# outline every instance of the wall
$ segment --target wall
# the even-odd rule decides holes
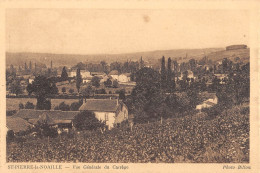
[[[106,121],[106,124],[108,127],[110,129],[114,127],[115,117],[115,113],[111,112],[94,112],[97,119],[104,121],[105,121],[105,116],[107,113],[108,117],[108,121]]]
[[[115,124],[120,123],[125,120],[128,119],[128,111],[127,107],[123,104],[122,109],[119,110],[116,117],[115,122]]]

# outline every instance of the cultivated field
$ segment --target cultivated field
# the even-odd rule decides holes
[[[19,104],[22,103],[25,105],[28,101],[34,104],[35,106],[36,104],[36,99],[34,98],[6,98],[6,109],[7,111],[14,110],[19,110]],[[61,102],[65,102],[65,103],[70,105],[71,103],[76,102],[79,100],[77,99],[51,99],[52,109],[54,109],[54,107],[58,106]]]
[[[85,132],[77,133],[59,138],[51,139],[49,144],[47,138],[39,139],[29,139],[25,142],[11,143],[7,144],[7,162],[89,162],[132,163],[176,163],[181,162],[190,163],[249,163],[249,107],[239,107],[237,106],[220,114],[212,119],[206,116],[193,116],[189,115],[184,117],[166,120],[162,123],[158,122],[147,124],[143,124],[135,125],[132,132],[129,128],[120,128],[102,133],[100,131],[92,132]]]

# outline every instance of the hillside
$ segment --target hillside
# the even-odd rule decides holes
[[[159,122],[155,122],[148,124],[136,124],[133,128],[133,132],[128,128],[116,128],[110,131],[103,133],[99,131],[87,132],[82,131],[72,136],[62,136],[59,138],[50,139],[50,143],[46,138],[40,139],[29,139],[22,143],[9,143],[7,146],[7,162],[61,162],[108,163],[195,163],[249,163],[249,108],[247,104],[243,106],[235,106],[212,119],[207,117],[190,115],[185,117],[164,120],[162,124]]]
[[[229,50],[227,51],[223,48],[209,48],[205,49],[187,49],[165,50],[161,50],[142,52],[131,53],[121,54],[96,54],[90,55],[68,54],[61,54],[39,53],[16,53],[6,52],[6,65],[8,66],[12,64],[16,66],[17,65],[24,65],[24,62],[28,62],[30,61],[38,63],[43,63],[49,66],[51,61],[53,61],[53,66],[73,66],[79,62],[90,63],[98,63],[103,60],[109,63],[117,61],[120,62],[124,62],[128,60],[137,61],[142,56],[143,60],[150,64],[154,64],[158,63],[158,58],[159,60],[162,56],[169,57],[175,60],[178,60],[178,62],[182,62],[187,61],[192,58],[198,60],[206,55],[210,60],[217,61],[222,59],[225,57],[232,59],[232,60],[237,57],[244,61],[249,61],[249,56],[250,54],[249,49],[245,49]]]
[[[224,57],[229,59],[233,61],[235,61],[236,56],[237,57],[241,58],[239,59],[244,62],[244,63],[249,62],[250,53],[250,49],[239,49],[235,50],[225,50],[221,51],[213,52],[208,55],[208,58],[213,60],[216,61],[222,60]]]
[[[140,60],[141,55],[144,58],[142,59],[151,63],[157,63],[158,59],[162,57],[162,56],[176,58],[183,57],[182,59],[178,59],[178,61],[185,61],[191,58],[200,58],[210,53],[222,50],[225,50],[222,48],[210,48],[206,49],[187,49],[165,50],[160,50],[144,52],[129,53],[123,54],[98,54],[90,55],[68,54],[61,54],[39,53],[34,53],[22,52],[16,53],[6,52],[6,65],[8,66],[12,64],[16,66],[17,65],[24,65],[24,62],[32,61],[33,62],[39,62],[49,65],[52,59],[54,66],[60,66],[67,65],[69,66],[74,65],[79,62],[87,62],[98,63],[103,60],[109,63],[116,61],[120,62],[124,62],[128,59],[133,61]],[[185,57],[187,53],[187,58]]]

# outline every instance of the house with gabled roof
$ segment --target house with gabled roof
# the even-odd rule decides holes
[[[12,117],[21,118],[25,120],[32,125],[36,125],[39,122],[47,122],[49,125],[56,126],[59,128],[64,128],[69,129],[67,128],[72,128],[73,125],[72,122],[74,118],[79,112],[80,111],[69,111],[51,110],[41,110],[25,109],[21,109]]]
[[[98,119],[105,122],[108,127],[108,129],[111,129],[125,120],[129,119],[128,118],[128,109],[126,105],[121,101],[117,99],[87,99],[85,103],[79,108],[79,111],[85,111],[85,110],[94,112],[97,119]]]

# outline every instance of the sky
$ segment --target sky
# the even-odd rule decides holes
[[[234,44],[249,44],[249,12],[240,10],[149,10],[122,10],[118,9],[114,10],[106,9],[8,9],[6,12],[6,51],[11,52],[28,52],[51,53],[74,54],[115,54],[159,50],[182,49],[195,49],[206,48],[223,47]]]

